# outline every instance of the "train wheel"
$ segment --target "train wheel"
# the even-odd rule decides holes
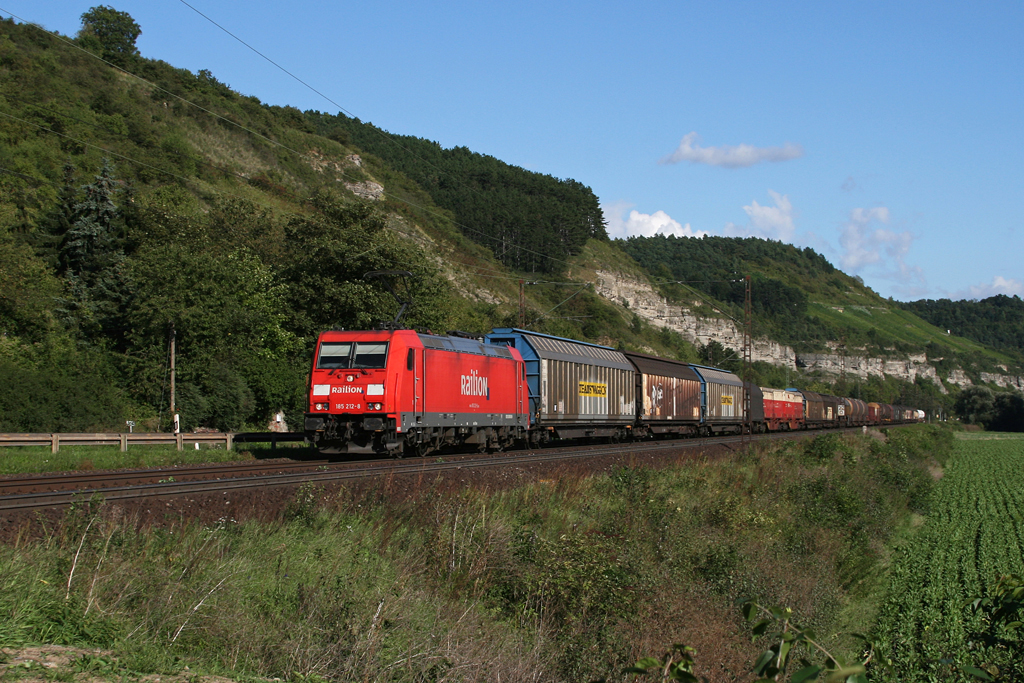
[[[405,449],[405,455],[412,457],[424,457],[434,450],[429,442],[421,442],[417,443],[407,443]]]

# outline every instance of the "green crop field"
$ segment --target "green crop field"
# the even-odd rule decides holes
[[[1020,680],[1022,649],[1018,634],[1006,630],[995,633],[1007,642],[985,644],[986,624],[969,606],[972,600],[989,594],[1001,574],[1024,574],[1024,439],[988,433],[964,436],[934,492],[929,513],[914,539],[900,549],[892,565],[889,595],[879,618],[876,644],[892,669],[887,679],[904,681],[973,680],[962,667],[982,668],[992,672],[998,680]]]

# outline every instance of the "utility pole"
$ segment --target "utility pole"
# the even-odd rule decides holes
[[[752,381],[752,309],[751,278],[748,274],[744,279],[745,289],[743,336],[743,410],[743,422],[741,440],[743,446],[747,446],[752,433],[753,425],[751,414],[751,393],[750,388]]]
[[[170,351],[170,411],[172,424],[176,424],[175,416],[176,412],[175,396],[176,384],[175,350],[176,342],[176,333],[173,321],[170,326],[170,339],[169,343]]]
[[[844,333],[841,338],[841,343],[840,347],[841,353],[841,371],[840,382],[843,392],[846,393],[846,336]]]
[[[525,282],[521,278],[519,281],[519,328],[524,330],[525,324]]]

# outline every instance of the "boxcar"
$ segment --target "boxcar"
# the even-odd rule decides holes
[[[743,383],[735,374],[715,368],[693,365],[694,369],[703,382],[703,417],[702,422],[705,433],[739,432],[738,427],[744,423],[743,406]]]
[[[901,406],[894,406],[894,411],[897,421],[905,423],[908,423],[916,421],[916,411],[910,407],[899,405]]]
[[[749,419],[752,431],[762,432],[766,431],[764,405],[764,397],[761,389],[758,385],[748,382],[743,382],[750,395],[750,410]]]
[[[815,429],[833,427],[838,425],[838,407],[840,400],[834,396],[824,395],[809,391],[801,391],[805,402],[805,427],[809,429]]]
[[[824,402],[826,421],[827,426],[835,427],[839,426],[843,423],[845,416],[845,403],[843,399],[836,396],[823,394],[822,398]]]
[[[627,437],[631,435],[636,416],[635,369],[623,354],[612,348],[513,328],[497,328],[484,337],[487,343],[512,347],[522,355],[526,366],[530,412],[532,419],[531,440],[535,443],[552,438],[577,438],[594,436]]]
[[[698,433],[701,423],[702,411],[701,407],[702,385],[701,379],[690,364],[637,353],[625,352],[625,356],[636,369],[635,389],[638,423],[651,434],[673,434],[690,435]]]

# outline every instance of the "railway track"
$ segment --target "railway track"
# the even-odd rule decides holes
[[[520,466],[559,461],[568,462],[610,455],[649,455],[706,448],[710,446],[738,447],[745,441],[740,435],[710,439],[678,440],[505,452],[494,454],[452,454],[420,459],[347,462],[311,461],[291,463],[247,463],[235,465],[214,465],[201,467],[119,471],[106,473],[38,475],[0,480],[0,511],[20,511],[64,506],[99,495],[106,501],[124,501],[151,498],[164,498],[314,483],[334,483],[380,476],[419,475],[477,468]],[[758,436],[756,440],[772,440],[813,436],[815,432],[793,432]]]
[[[0,478],[0,490],[5,495],[68,491],[90,490],[121,486],[140,486],[149,484],[217,479],[241,476],[248,474],[311,470],[331,465],[327,460],[310,461],[234,463],[179,467],[172,467],[83,473],[79,472],[54,473]]]

